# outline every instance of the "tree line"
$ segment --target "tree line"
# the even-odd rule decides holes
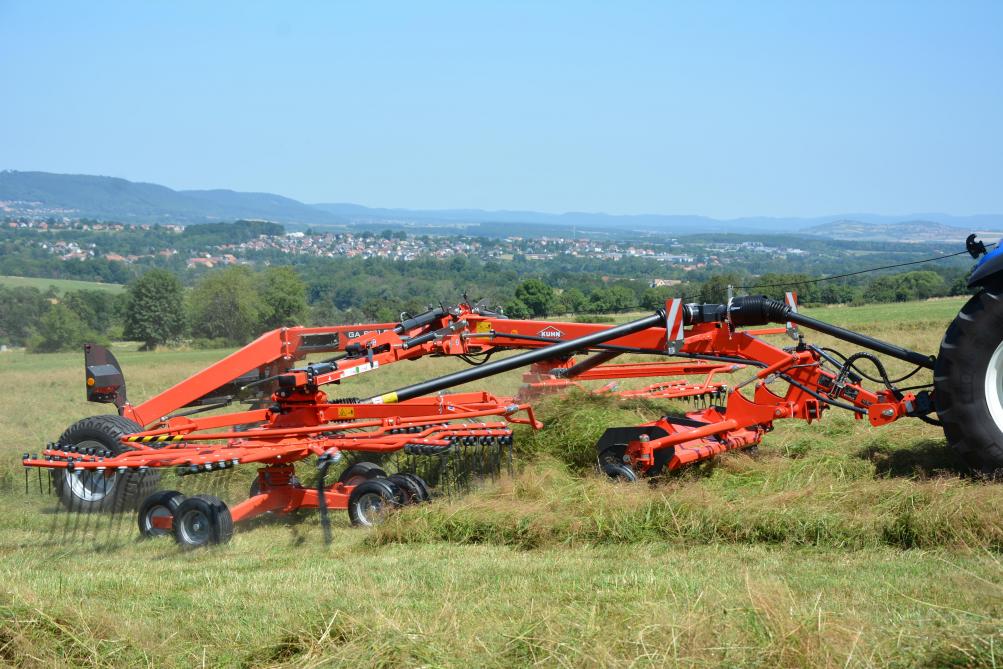
[[[0,344],[26,347],[29,351],[42,353],[77,349],[87,342],[105,343],[114,340],[139,341],[145,349],[182,343],[204,348],[242,345],[262,332],[282,326],[303,323],[308,317],[306,285],[292,268],[276,267],[258,271],[239,265],[208,273],[187,290],[175,274],[163,269],[150,270],[132,282],[125,293],[117,294],[96,290],[78,290],[59,294],[54,290],[43,291],[27,287],[0,287]]]
[[[757,277],[738,273],[716,274],[704,281],[652,287],[647,281],[562,272],[526,278],[499,265],[457,257],[447,261],[423,260],[404,263],[371,259],[301,267],[274,266],[256,270],[244,264],[208,271],[187,288],[175,272],[153,268],[130,282],[126,293],[116,294],[91,289],[59,293],[32,288],[0,286],[0,344],[25,347],[35,353],[78,349],[84,342],[139,341],[146,349],[183,343],[195,347],[240,346],[265,331],[286,325],[397,321],[403,313],[417,313],[435,304],[453,304],[464,295],[471,301],[484,298],[513,318],[531,318],[586,315],[656,309],[675,296],[691,301],[724,302],[732,285],[736,294],[763,294],[782,300],[785,290],[797,290],[801,304],[894,302],[967,294],[964,276],[925,270],[883,275],[865,280],[816,282],[810,275],[766,273]]]

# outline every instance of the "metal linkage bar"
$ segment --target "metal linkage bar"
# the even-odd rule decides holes
[[[664,314],[660,309],[657,313],[625,324],[596,332],[574,339],[565,341],[472,368],[401,388],[396,391],[370,398],[368,402],[377,404],[384,403],[396,403],[501,373],[537,362],[573,353],[587,348],[663,324]]]

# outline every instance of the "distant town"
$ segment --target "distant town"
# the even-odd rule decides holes
[[[184,248],[171,244],[171,236],[181,237],[186,226],[174,224],[134,224],[51,217],[43,220],[24,217],[6,217],[2,227],[15,234],[24,233],[30,244],[65,262],[101,258],[114,262],[133,264],[160,258],[183,260],[188,268],[210,268],[241,263],[253,263],[276,254],[325,258],[379,258],[397,261],[412,261],[426,258],[447,259],[459,256],[504,262],[518,258],[530,261],[546,261],[562,257],[617,261],[633,258],[654,261],[686,272],[725,264],[730,257],[761,256],[782,260],[788,257],[805,255],[807,251],[797,247],[769,245],[756,241],[698,243],[671,238],[658,242],[629,241],[575,237],[535,237],[512,236],[497,239],[459,235],[412,235],[400,230],[370,231],[343,231],[313,230],[256,235],[251,239]],[[143,252],[115,250],[115,233],[135,234],[156,233],[158,241]],[[94,235],[79,235],[73,233],[109,233],[108,244],[95,241]]]

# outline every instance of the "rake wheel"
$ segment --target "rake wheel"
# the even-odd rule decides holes
[[[418,490],[418,498],[417,500],[419,503],[429,501],[432,496],[431,489],[424,479],[415,473],[404,472],[399,474],[399,475],[411,480],[414,483]]]
[[[158,517],[173,517],[177,509],[184,500],[186,495],[178,491],[158,491],[147,497],[140,506],[138,516],[138,523],[141,536],[150,538],[172,534],[171,530],[159,527],[155,523],[154,519]]]
[[[229,542],[233,535],[234,529],[233,519],[226,504],[217,497],[209,495],[197,495],[186,499],[175,510],[173,523],[175,540],[183,549],[192,549]]]
[[[387,476],[385,470],[375,463],[366,461],[362,461],[351,465],[343,472],[339,478],[339,482],[347,486],[358,485],[368,480]]]
[[[350,496],[348,504],[348,515],[353,526],[373,527],[381,523],[391,511],[400,506],[403,495],[398,487],[387,479],[375,478],[363,482],[354,488]]]
[[[424,496],[424,491],[417,481],[407,475],[398,473],[389,476],[387,480],[395,485],[402,491],[404,500],[402,504],[407,505],[419,503],[425,501]]]

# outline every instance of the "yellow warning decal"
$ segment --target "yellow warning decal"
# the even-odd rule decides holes
[[[487,321],[482,321],[477,323],[475,330],[475,332],[480,333],[486,333],[491,331],[491,323]]]
[[[338,418],[355,418],[355,407],[345,406],[347,407],[338,407]]]

